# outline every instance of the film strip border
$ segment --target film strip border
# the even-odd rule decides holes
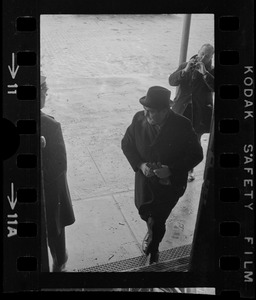
[[[18,291],[37,290],[38,282],[36,272],[40,267],[40,248],[41,244],[40,211],[40,187],[39,183],[40,173],[40,158],[38,145],[40,128],[39,119],[40,106],[38,101],[39,95],[37,87],[39,68],[38,40],[39,36],[39,21],[36,17],[35,5],[27,6],[21,3],[9,3],[3,0],[3,10],[7,16],[3,18],[2,38],[3,42],[3,106],[2,121],[5,145],[3,168],[4,193],[3,210],[3,253],[4,291]]]
[[[242,10],[239,15],[232,15],[222,16],[217,20],[216,29],[219,28],[218,39],[216,43],[216,49],[221,49],[218,57],[219,61],[219,72],[220,76],[216,75],[219,94],[216,98],[215,131],[216,135],[215,142],[215,178],[217,195],[215,208],[218,215],[218,221],[219,243],[216,255],[219,259],[215,268],[219,267],[219,279],[222,284],[222,293],[228,292],[230,295],[249,296],[254,280],[254,247],[253,243],[254,235],[253,183],[254,129],[253,95],[254,91],[254,64],[252,48],[247,40],[252,33],[250,29],[253,23],[247,12]],[[228,279],[232,273],[233,284],[229,286]]]
[[[247,17],[250,6],[244,6],[240,13],[227,15],[215,14],[216,42],[216,76],[215,115],[214,167],[215,177],[215,189],[217,193],[215,200],[216,219],[218,220],[215,258],[218,281],[217,288],[222,295],[227,292],[231,295],[251,296],[254,285],[254,267],[253,263],[254,253],[253,180],[253,150],[254,142],[253,138],[254,118],[253,110],[254,72],[253,49],[251,45],[253,23],[252,16]],[[5,137],[7,149],[9,154],[5,156],[4,168],[3,234],[4,238],[3,251],[4,281],[6,290],[36,290],[40,284],[37,279],[36,272],[40,272],[41,238],[40,213],[40,161],[39,134],[40,130],[39,117],[39,97],[38,84],[40,60],[39,49],[39,16],[31,2],[31,6],[20,6],[12,11],[10,20],[5,19],[3,30],[3,55],[4,59],[3,98],[3,124],[8,136]],[[4,8],[9,12],[10,6],[4,1]]]

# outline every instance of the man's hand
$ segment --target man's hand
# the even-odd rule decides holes
[[[197,63],[196,66],[196,70],[203,75],[205,75],[207,71],[203,62],[201,62],[201,61]]]
[[[146,177],[150,177],[154,176],[154,174],[150,166],[148,166],[148,163],[143,163],[140,165],[140,169],[142,172]]]
[[[193,58],[189,60],[185,68],[184,67],[184,72],[188,72],[195,64],[196,62],[196,58]]]
[[[157,169],[156,169],[153,171],[156,176],[162,179],[163,178],[168,178],[171,174],[169,167],[165,165],[161,165],[161,167]]]

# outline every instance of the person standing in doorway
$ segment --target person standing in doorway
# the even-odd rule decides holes
[[[47,233],[48,246],[49,246],[53,261],[52,272],[64,272],[68,256],[66,248],[65,227],[74,223],[75,219],[74,213],[67,180],[67,163],[66,150],[60,123],[55,120],[54,117],[48,115],[41,111],[41,140],[43,141],[42,152],[42,171],[46,213]],[[41,109],[45,106],[45,102],[47,94],[46,76],[41,76],[41,96],[40,100],[41,104]]]

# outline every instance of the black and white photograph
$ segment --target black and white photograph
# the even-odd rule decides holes
[[[50,272],[126,272],[137,271],[184,272],[189,271],[189,263],[203,180],[214,105],[214,14],[90,15],[61,15],[40,15],[40,59],[42,166],[45,203],[45,218],[47,226],[48,262]]]
[[[252,297],[254,285],[253,167],[254,123],[253,100],[254,89],[253,38],[253,0],[248,0],[246,5],[238,0],[177,1],[140,3],[133,2],[65,1],[3,0],[2,68],[4,147],[2,152],[3,162],[3,292],[120,292],[172,293],[179,297],[183,294],[236,297]]]

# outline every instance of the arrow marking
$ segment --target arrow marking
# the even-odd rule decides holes
[[[14,185],[15,184],[11,183],[11,199],[8,195],[7,198],[8,200],[12,210],[14,210],[15,207],[17,202],[17,197],[15,197],[14,190]]]
[[[17,73],[19,68],[18,64],[16,68],[15,67],[15,55],[16,54],[12,53],[12,69],[8,64],[8,68],[10,72],[12,79],[15,79]]]

